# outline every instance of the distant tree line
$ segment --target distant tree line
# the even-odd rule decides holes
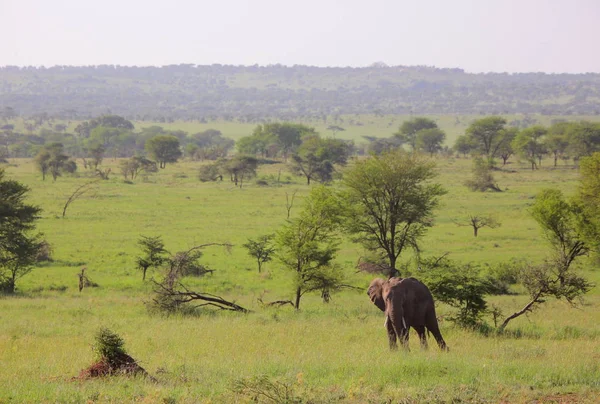
[[[215,64],[208,66],[182,64],[159,67],[130,67],[109,65],[89,66],[22,67],[6,66],[0,69],[0,118],[49,116],[62,119],[81,120],[111,112],[131,119],[157,121],[221,119],[257,123],[266,116],[284,120],[325,117],[336,114],[487,114],[536,113],[550,115],[598,115],[600,111],[597,101],[600,91],[600,73],[579,74],[505,73],[469,74],[460,69],[441,69],[425,66],[374,66],[359,68],[326,68],[306,66],[236,66]]]

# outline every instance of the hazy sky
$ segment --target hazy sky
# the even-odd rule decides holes
[[[600,72],[600,0],[281,0],[0,0],[0,65],[77,65],[118,64],[122,65],[209,64],[264,65],[268,64],[332,66],[366,66],[378,61],[393,65],[431,65],[439,67],[460,67],[470,72],[504,71],[511,72],[533,71],[556,72]]]

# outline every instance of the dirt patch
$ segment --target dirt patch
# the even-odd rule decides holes
[[[127,354],[122,354],[110,361],[104,358],[94,363],[80,372],[78,376],[75,377],[71,380],[86,380],[101,377],[120,375],[139,375],[153,379],[146,370],[139,366],[135,360]]]

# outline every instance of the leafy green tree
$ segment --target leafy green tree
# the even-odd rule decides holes
[[[437,153],[441,151],[444,142],[446,138],[446,134],[438,128],[433,128],[429,129],[425,129],[419,130],[416,134],[416,149],[428,153],[432,156]]]
[[[500,148],[507,141],[505,128],[506,122],[504,118],[496,116],[491,116],[477,120],[476,120],[470,124],[466,131],[467,135],[480,153],[486,156],[490,160],[497,156]]]
[[[481,275],[480,268],[470,265],[460,265],[445,257],[420,260],[419,280],[426,284],[436,299],[458,310],[448,318],[460,327],[469,329],[476,328],[481,328],[485,325],[483,317],[488,311],[488,306],[484,296],[491,294],[495,294],[497,290],[493,283]]]
[[[119,128],[100,126],[92,128],[88,139],[84,142],[89,150],[90,149],[101,147],[107,152],[116,157],[118,153],[120,137],[126,130]]]
[[[88,155],[91,160],[90,165],[95,169],[99,168],[98,167],[102,162],[106,150],[105,149],[102,145],[93,145],[88,151]]]
[[[368,147],[368,152],[372,154],[378,155],[395,150],[401,148],[404,143],[404,141],[401,137],[397,136],[393,136],[388,138],[378,138],[370,136],[362,136],[369,142]]]
[[[180,143],[177,137],[169,135],[157,136],[146,141],[145,148],[149,155],[158,162],[161,169],[165,168],[167,163],[175,163],[181,157],[182,153],[180,147]]]
[[[347,229],[367,250],[380,252],[386,256],[392,273],[397,272],[396,260],[408,246],[419,252],[419,240],[433,224],[433,213],[439,203],[439,198],[446,193],[440,184],[429,182],[436,177],[435,164],[415,154],[411,154],[398,150],[358,162],[345,173],[342,181],[345,187],[344,198],[347,202]]]
[[[258,272],[260,273],[262,268],[262,264],[263,264],[272,260],[273,253],[275,252],[275,248],[272,244],[274,237],[274,233],[269,235],[264,235],[260,236],[256,239],[248,239],[247,243],[243,244],[243,247],[247,249],[249,255],[256,259],[258,267]]]
[[[262,126],[259,125],[260,131],[257,127],[252,135],[240,138],[236,143],[237,151],[243,154],[254,155],[259,155],[264,158],[273,157],[269,151],[273,145],[276,145],[277,140],[274,134],[262,131]]]
[[[538,125],[529,127],[519,132],[512,142],[512,148],[516,151],[531,164],[531,169],[534,170],[538,168],[538,164],[537,162],[541,160],[541,156],[547,151],[544,144],[544,138],[547,133],[547,129],[541,126]]]
[[[138,245],[141,247],[143,255],[136,258],[136,263],[138,267],[142,272],[144,281],[146,277],[146,273],[149,268],[159,268],[169,260],[168,256],[169,252],[165,249],[165,245],[160,236],[152,237],[142,236],[138,241]]]
[[[474,237],[477,237],[479,229],[486,227],[493,229],[501,226],[501,224],[494,217],[490,215],[474,214],[468,214],[466,220],[460,221],[454,221],[459,226],[467,226],[472,228]]]
[[[497,192],[501,192],[501,190],[495,181],[490,164],[489,160],[485,160],[480,157],[473,159],[472,178],[465,181],[466,186],[473,191],[484,192],[490,190]]]
[[[600,258],[600,152],[596,152],[590,156],[582,158],[580,162],[580,183],[574,201],[576,212],[575,216],[579,233],[583,236],[587,243],[596,253],[598,258]]]
[[[476,145],[475,145],[470,137],[466,135],[458,136],[453,147],[456,153],[462,154],[464,158],[469,154],[476,149]]]
[[[129,178],[133,180],[141,173],[153,173],[158,171],[156,162],[150,160],[144,157],[139,156],[135,156],[128,159],[120,162],[120,166],[121,172],[125,179]]]
[[[219,161],[216,166],[218,167],[230,176],[231,181],[237,186],[243,187],[243,181],[255,177],[259,162],[257,158],[253,156],[241,155],[237,155],[233,158],[226,161]],[[200,171],[206,173],[211,173],[208,171]]]
[[[235,143],[232,139],[224,138],[219,130],[209,129],[208,130],[191,135],[188,140],[189,142],[186,146],[186,155],[194,159],[205,160],[205,159],[214,160],[226,157],[228,152],[232,149]]]
[[[338,199],[331,189],[322,186],[313,189],[305,201],[303,209],[298,217],[288,221],[277,233],[276,242],[278,257],[286,269],[294,273],[295,277],[295,296],[294,307],[299,310],[301,298],[304,294],[314,291],[319,291],[327,293],[340,287],[342,282],[341,269],[333,263],[339,244],[337,233],[341,218],[340,204]]]
[[[30,272],[35,262],[37,254],[42,246],[41,235],[31,233],[35,228],[35,222],[39,217],[41,209],[35,206],[27,204],[25,200],[29,188],[14,180],[6,179],[4,170],[0,169],[0,291],[6,293],[14,293],[17,280]]]
[[[589,156],[595,152],[600,150],[600,124],[583,121],[575,125],[572,125],[568,133],[569,141],[569,151],[574,158],[578,159],[585,156]]]
[[[290,164],[290,170],[295,173],[304,176],[307,180],[307,184],[310,185],[312,179],[316,179],[322,183],[328,182],[332,180],[336,165],[341,166],[345,166],[350,153],[350,145],[342,140],[330,139],[323,139],[316,135],[305,139],[302,144],[292,156],[292,160]]]
[[[423,117],[416,117],[407,121],[403,122],[398,131],[394,136],[399,138],[405,143],[409,144],[413,151],[417,150],[417,133],[422,130],[431,129],[438,129],[437,123],[431,119]]]
[[[53,143],[44,147],[35,158],[36,165],[41,172],[44,181],[47,173],[51,174],[54,181],[65,172],[71,173],[75,172],[77,167],[75,162],[71,160],[69,156],[64,153],[64,146],[60,143]]]
[[[503,167],[507,164],[508,159],[515,153],[513,146],[513,141],[519,132],[518,128],[513,127],[505,128],[504,136],[504,140],[498,148],[497,153],[503,161]]]
[[[540,226],[552,249],[551,257],[540,265],[527,265],[523,267],[520,276],[521,281],[530,294],[530,301],[521,309],[506,318],[499,330],[504,330],[510,321],[532,310],[537,306],[545,302],[548,297],[553,297],[557,299],[564,299],[574,305],[577,299],[589,291],[592,286],[587,280],[579,275],[573,265],[578,258],[587,254],[588,249],[576,225],[576,209],[565,200],[561,191],[554,189],[545,189],[537,195],[535,201],[530,210],[532,216]]]
[[[556,167],[559,158],[563,158],[566,154],[569,147],[569,141],[566,132],[563,128],[568,128],[568,126],[564,125],[565,123],[558,124],[552,125],[549,129],[544,143],[549,152],[553,155],[554,167]]]

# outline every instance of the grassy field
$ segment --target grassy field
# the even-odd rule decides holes
[[[441,321],[442,332],[452,351],[443,354],[434,347],[422,352],[413,333],[410,352],[389,352],[381,313],[370,302],[364,291],[349,291],[334,295],[331,303],[325,305],[317,294],[303,298],[302,310],[264,308],[257,302],[292,298],[292,276],[276,262],[266,263],[266,270],[259,274],[254,263],[241,246],[248,238],[276,231],[286,220],[285,194],[298,190],[298,198],[291,215],[298,211],[309,189],[300,178],[282,186],[234,188],[230,183],[200,183],[195,176],[200,163],[184,162],[169,166],[156,175],[127,184],[116,175],[73,203],[64,218],[60,218],[64,202],[77,186],[89,180],[85,175],[43,181],[29,160],[11,160],[6,173],[31,187],[30,200],[45,209],[38,226],[54,249],[54,263],[37,268],[18,282],[19,295],[0,299],[0,402],[250,402],[253,396],[235,388],[245,384],[273,394],[263,376],[303,402],[543,402],[595,402],[600,393],[600,294],[595,287],[576,310],[563,302],[550,301],[534,314],[510,322],[508,335],[488,337],[456,328],[448,321]],[[557,188],[571,196],[577,184],[578,171],[569,166],[532,172],[518,162],[495,174],[502,193],[470,193],[463,184],[471,169],[470,159],[438,160],[439,180],[448,189],[434,227],[423,240],[424,256],[447,254],[454,260],[485,265],[520,257],[536,263],[548,254],[549,247],[526,210],[536,193],[546,187]],[[139,235],[161,235],[171,252],[210,242],[231,242],[234,246],[229,253],[218,247],[205,249],[203,261],[216,271],[205,278],[185,279],[192,289],[216,293],[254,311],[250,314],[206,313],[192,317],[159,317],[149,315],[144,304],[150,297],[150,288],[134,265]],[[91,347],[94,334],[103,325],[123,336],[127,349],[158,381],[121,377],[90,381],[70,380],[95,359]],[[346,239],[337,259],[347,273],[347,282],[365,288],[373,276],[356,272],[355,265],[364,251]],[[498,229],[482,229],[476,239],[469,228],[454,224],[468,213],[492,213],[503,225]],[[522,294],[489,298],[507,314],[522,306],[528,298]],[[77,291],[77,274],[83,265],[99,287]],[[587,277],[598,284],[600,274],[590,261],[583,264]],[[276,175],[281,166],[262,167],[260,176]],[[109,160],[104,163],[118,173],[118,162]],[[452,309],[441,305],[437,311],[442,317]]]

